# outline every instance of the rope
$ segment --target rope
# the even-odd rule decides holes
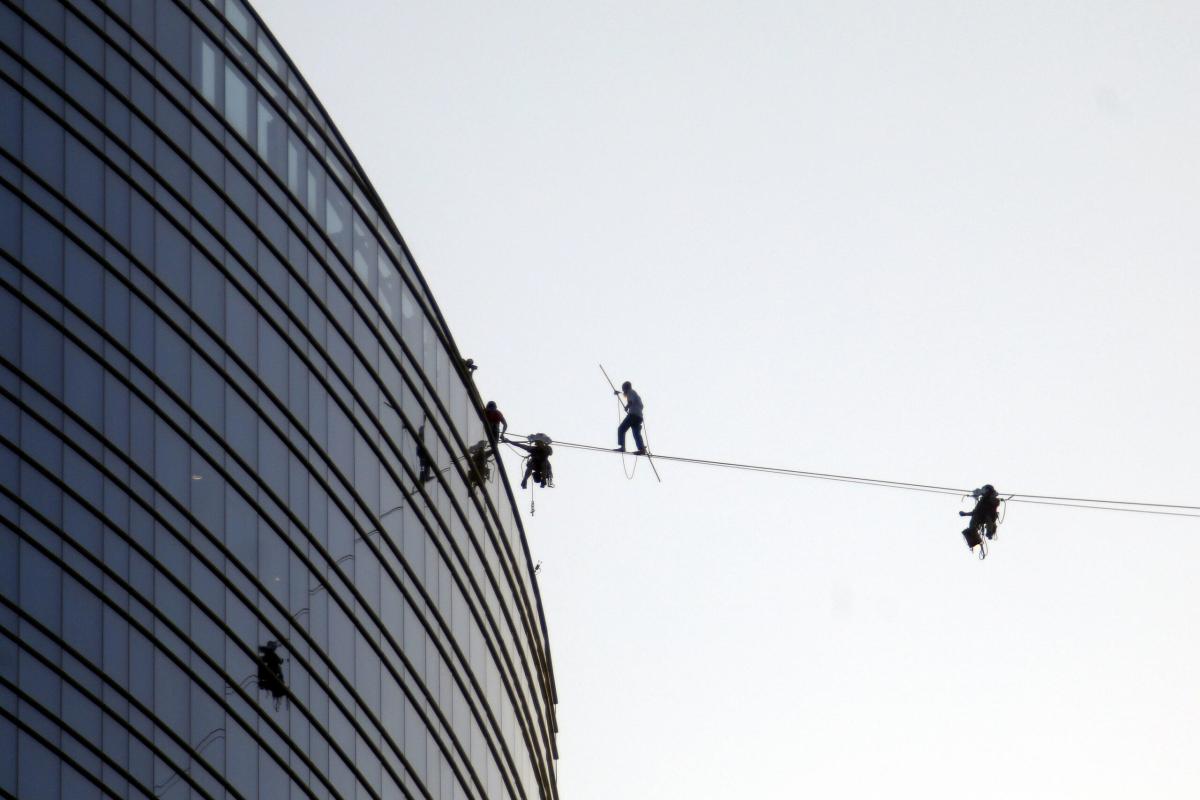
[[[192,749],[192,753],[188,755],[190,759],[193,755],[197,757],[209,746],[220,739],[225,737],[226,732],[224,727],[218,727],[206,734]],[[184,774],[189,774],[193,766],[189,767],[181,772],[176,770],[165,782],[154,786],[155,795],[160,796],[182,779]]]
[[[1094,510],[1109,511],[1180,517],[1200,518],[1200,513],[1195,513],[1164,511],[1143,508],[1125,507],[1116,505],[1117,501],[1094,501],[1112,503],[1112,505],[1095,505],[1084,502],[1061,502],[1043,501],[1035,499],[1026,499],[1022,496],[1014,496],[1011,500],[1015,502],[1066,508],[1082,508]],[[1189,508],[1189,506],[1172,506],[1164,504],[1138,503],[1131,503],[1130,506],[1155,506],[1169,508]]]
[[[960,488],[876,478],[716,460],[655,454],[654,459],[736,470],[863,485],[919,492],[953,495],[970,495],[971,491]],[[1083,508],[1095,510],[1195,518],[1200,518],[1200,506],[1147,502],[1106,500],[1058,496],[1013,493],[1007,495],[1006,501],[1069,508]],[[610,454],[614,451],[608,448],[572,442],[556,441],[558,447]],[[509,434],[516,438],[529,438],[516,434]]]
[[[1023,498],[1022,502],[1031,502],[1035,500],[1098,504],[1118,506],[1132,506],[1186,510],[1200,512],[1200,506],[1180,504],[1151,502],[1111,500],[1040,495],[1032,494],[1017,493],[1010,495],[1010,498]]]
[[[518,468],[522,475],[524,474],[526,463],[531,457],[532,454],[526,452],[506,441],[500,440],[507,446],[516,453],[521,460]],[[535,502],[533,490],[536,485],[534,481],[534,486],[530,488],[530,496],[531,500],[530,511],[532,517],[535,513]],[[528,441],[529,437],[521,435],[515,435],[519,438],[522,438]]]
[[[644,438],[645,452],[646,459],[659,483],[662,482],[661,477],[658,473],[651,458],[650,438],[648,431],[648,426],[643,418],[642,426]]]
[[[620,450],[621,456],[622,468],[627,480],[631,480],[635,477],[638,466],[638,459],[635,457],[632,471],[628,470],[625,450]],[[614,397],[618,412],[617,418],[619,427],[623,422],[625,412],[619,398]]]
[[[740,470],[853,483],[857,483],[956,495],[969,494],[971,490],[965,490],[957,488],[934,486],[878,479],[801,470],[688,457],[654,454],[654,458],[661,460]],[[556,440],[555,445],[567,448],[604,453],[614,453],[610,448]],[[529,437],[510,434],[525,439]]]

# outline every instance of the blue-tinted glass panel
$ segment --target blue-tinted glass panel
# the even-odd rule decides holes
[[[13,157],[0,168],[46,211],[0,189],[0,247],[16,261],[0,263],[0,353],[19,374],[0,374],[46,421],[34,424],[7,401],[0,403],[0,428],[18,447],[0,449],[0,478],[53,525],[49,527],[0,500],[0,515],[19,521],[29,543],[0,530],[0,580],[17,602],[119,685],[129,688],[161,725],[153,740],[175,757],[182,753],[161,731],[175,729],[246,796],[296,796],[282,764],[299,765],[291,747],[311,756],[319,775],[300,770],[318,794],[394,795],[420,781],[436,796],[505,795],[503,772],[521,776],[527,796],[549,795],[550,776],[534,780],[534,760],[547,755],[540,632],[516,607],[529,603],[523,544],[514,511],[494,478],[488,490],[499,515],[475,509],[453,461],[483,430],[472,396],[453,367],[456,356],[421,306],[431,302],[368,187],[357,179],[332,126],[248,6],[238,0],[161,4],[119,0],[101,5],[25,4],[49,32],[30,36],[0,7],[0,35],[54,81],[57,90],[25,84],[79,130],[71,134],[0,81],[0,145]],[[20,673],[37,696],[70,706],[55,715],[153,788],[172,771],[123,727],[24,659]],[[99,790],[51,749],[0,725],[0,787],[22,796],[96,797]],[[292,633],[285,675],[302,706],[275,705],[257,686],[251,651],[279,630]],[[137,793],[74,737],[54,740],[120,795]],[[440,475],[417,487],[419,428]],[[414,765],[417,778],[403,774],[374,718],[378,717]],[[20,169],[62,192],[79,214],[69,214]],[[207,769],[194,764],[190,774],[219,797],[222,791]],[[221,705],[226,699],[263,734],[261,743]],[[287,742],[258,720],[260,707],[290,733]],[[94,255],[63,237],[64,224],[97,249]],[[100,674],[74,663],[71,673],[100,687]],[[246,679],[257,706],[247,706],[233,686]],[[82,141],[99,142],[113,162],[106,166]],[[57,722],[32,716],[21,721],[52,733]],[[499,566],[511,556],[519,562],[517,584]],[[427,728],[417,709],[450,719]],[[63,579],[60,556],[82,579]],[[492,752],[504,740],[515,764]],[[482,792],[457,776],[478,773]],[[489,643],[515,661],[497,664]],[[161,794],[188,794],[183,780]],[[58,89],[87,111],[67,107]],[[84,319],[64,310],[59,293]]]

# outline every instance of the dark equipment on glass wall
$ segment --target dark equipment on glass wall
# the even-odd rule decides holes
[[[507,431],[508,425],[503,413],[499,410],[495,401],[489,401],[486,405],[484,417],[492,434],[493,440],[498,442]]]
[[[480,441],[468,448],[468,478],[471,489],[481,487],[489,480],[491,476],[489,462],[493,452],[487,442]]]
[[[273,640],[258,648],[258,663],[257,682],[259,690],[269,691],[274,699],[277,711],[287,692],[282,670],[283,660],[277,651],[280,644]]]
[[[472,358],[467,358],[462,360],[463,367],[469,376],[473,376],[478,367]]]
[[[987,542],[994,540],[996,536],[1001,500],[994,487],[988,483],[980,488],[974,490],[971,496],[977,501],[974,508],[971,512],[960,511],[959,516],[970,516],[968,527],[961,532],[968,546],[973,552],[978,548],[978,555],[981,560],[987,557]]]
[[[419,474],[418,478],[421,483],[426,483],[433,480],[432,467],[432,462],[424,445],[425,424],[423,422],[419,429],[419,440],[417,443],[417,450],[419,470]]]

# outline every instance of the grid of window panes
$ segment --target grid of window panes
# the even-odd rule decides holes
[[[485,438],[477,394],[468,386],[432,299],[387,216],[319,105],[251,10],[236,0],[0,0],[0,790],[21,797],[252,797],[441,798],[556,797],[554,690],[541,607],[509,487],[500,471],[472,488],[464,458],[468,445]],[[277,700],[258,686],[259,647],[280,641],[287,695]],[[420,449],[433,464],[431,481],[420,480]]]

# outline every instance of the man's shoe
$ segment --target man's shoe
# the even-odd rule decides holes
[[[614,453],[615,452],[625,452],[625,449],[622,445],[621,447],[613,448]]]
[[[635,454],[640,455],[646,455],[647,453],[646,448],[644,447],[643,447],[636,449]]]
[[[522,481],[520,485],[520,488],[525,489],[527,488],[527,485],[525,481]]]

